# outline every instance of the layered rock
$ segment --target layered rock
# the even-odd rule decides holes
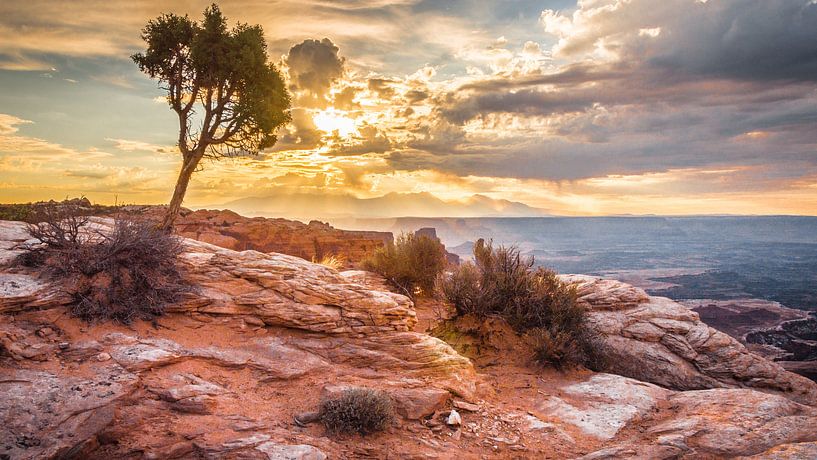
[[[3,396],[0,400],[0,455],[14,459],[65,458],[82,458],[98,447],[97,435],[113,421],[116,402],[132,393],[138,384],[138,377],[115,363],[96,368],[93,375],[87,378],[62,376],[51,372],[24,369],[4,370],[0,383]]]
[[[58,284],[24,267],[10,266],[0,272],[0,358],[27,366],[39,363],[49,371],[19,371],[0,379],[6,396],[0,406],[11,430],[3,433],[0,447],[13,450],[15,458],[82,458],[87,451],[103,452],[124,439],[132,440],[134,431],[150,434],[155,428],[143,423],[158,418],[172,424],[173,414],[189,417],[227,416],[238,407],[263,405],[265,392],[258,385],[293,391],[320,387],[319,382],[344,380],[356,385],[386,387],[400,399],[403,416],[416,418],[425,414],[429,395],[444,403],[449,392],[471,398],[477,381],[473,365],[441,340],[412,331],[416,318],[412,302],[404,296],[357,283],[334,270],[293,256],[248,251],[238,252],[188,238],[181,260],[187,278],[196,287],[183,302],[170,306],[168,320],[187,331],[209,330],[181,341],[122,330],[73,341],[60,325],[39,325],[33,318],[48,316],[65,317],[64,305],[69,301]],[[286,445],[273,441],[287,437],[280,426],[263,423],[257,418],[208,425],[206,433],[186,433],[192,440],[152,446],[145,453],[146,458],[170,458],[188,455],[217,458],[227,455],[297,455],[301,458],[322,458],[323,453],[307,444]],[[0,256],[11,260],[25,239],[22,223],[3,223]],[[88,386],[99,390],[101,396],[82,391],[88,407],[76,404],[72,390]],[[95,217],[91,224],[104,232],[112,222]],[[236,382],[205,379],[207,374],[231,376]],[[82,366],[91,368],[84,379],[74,376]],[[253,390],[250,394],[237,390],[236,381]],[[8,314],[26,318],[37,309],[37,314],[21,322]],[[114,417],[114,413],[132,417],[134,421]],[[246,428],[256,434],[241,437]],[[120,380],[125,383],[103,388]],[[214,337],[228,342],[211,342]],[[66,366],[75,370],[63,374]]]
[[[376,276],[360,272],[340,272],[290,256],[249,251],[239,252],[188,239],[182,259],[188,278],[200,288],[154,323],[87,325],[67,315],[59,287],[25,268],[0,268],[0,454],[13,458],[145,458],[419,458],[576,458],[589,453],[589,458],[716,458],[725,457],[794,458],[814,452],[816,409],[793,401],[810,396],[809,386],[789,393],[780,389],[791,377],[758,360],[703,326],[694,314],[620,283],[573,276],[583,302],[591,308],[590,320],[614,356],[631,363],[622,373],[638,367],[644,379],[658,381],[663,387],[614,375],[579,371],[564,373],[522,366],[509,349],[485,362],[482,376],[446,343],[412,330],[417,317],[409,299],[387,291]],[[351,386],[377,388],[392,396],[400,419],[386,432],[372,438],[328,437],[319,424],[300,426],[294,416],[318,408],[322,397]],[[21,224],[0,223],[0,257],[10,258],[26,240]],[[792,398],[746,389],[726,388],[679,392],[664,387],[709,388],[750,386]],[[447,426],[453,406],[460,424]],[[681,353],[680,342],[688,344],[694,353]],[[104,230],[110,221],[96,220],[95,225]],[[755,369],[763,380],[746,378]],[[497,378],[487,390],[482,380]]]
[[[817,408],[802,405],[783,397],[745,389],[721,389],[675,392],[653,385],[614,375],[597,374],[584,381],[567,385],[561,388],[558,396],[552,396],[536,402],[533,414],[543,419],[557,419],[565,426],[575,426],[584,433],[606,441],[607,446],[583,457],[584,460],[666,458],[728,458],[758,455],[761,459],[770,450],[778,452],[808,452],[817,437]],[[778,458],[808,458],[791,455]]]
[[[589,308],[589,325],[601,340],[599,349],[607,359],[607,371],[679,390],[692,390],[714,388],[751,388],[771,393],[776,393],[805,404],[817,405],[817,383],[786,371],[779,365],[750,352],[737,340],[701,322],[697,313],[669,299],[649,296],[642,290],[620,282],[579,275],[566,275],[561,279],[576,286],[580,301]]]
[[[360,262],[373,253],[377,249],[392,241],[394,236],[388,232],[362,231],[352,231],[336,229],[329,225],[318,221],[312,221],[308,224],[280,218],[245,217],[228,210],[220,211],[201,210],[182,214],[176,222],[176,230],[180,235],[235,250],[255,250],[267,253],[273,252],[291,255],[311,260],[333,255],[338,256],[352,263]]]

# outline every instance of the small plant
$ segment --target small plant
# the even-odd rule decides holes
[[[41,266],[48,273],[60,280],[74,301],[70,308],[71,313],[87,321],[112,320],[128,323],[136,318],[150,319],[163,313],[167,304],[178,301],[189,289],[177,264],[177,259],[182,250],[182,240],[159,229],[150,221],[116,217],[112,230],[108,232],[93,229],[92,225],[77,210],[44,208],[38,216],[42,221],[29,225],[29,233],[42,243],[20,256],[19,263],[31,266]]]
[[[384,430],[394,420],[394,414],[391,398],[386,394],[376,390],[365,388],[352,388],[343,391],[340,396],[323,401],[320,410],[320,419],[329,432],[340,434],[348,434],[357,433],[365,435]]]
[[[407,295],[412,298],[418,293],[429,296],[433,295],[436,279],[440,275],[447,265],[445,249],[439,241],[426,235],[401,234],[394,243],[378,249],[373,256],[363,262],[363,267],[367,270],[381,274],[392,285]]]
[[[561,282],[554,271],[534,266],[534,258],[522,256],[516,247],[494,247],[480,239],[474,247],[475,263],[467,262],[454,269],[451,274],[440,279],[439,286],[444,298],[454,306],[459,315],[471,314],[479,317],[500,316],[518,332],[524,334],[534,350],[534,355],[538,361],[561,367],[570,363],[580,363],[588,365],[595,361],[592,341],[584,323],[586,313],[584,308],[578,303],[576,289]]]
[[[331,268],[335,270],[339,270],[343,268],[346,264],[346,260],[343,256],[335,255],[325,255],[321,258],[313,257],[312,262]]]

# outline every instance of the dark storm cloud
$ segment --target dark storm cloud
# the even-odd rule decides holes
[[[407,145],[426,154],[398,154],[389,158],[399,168],[433,167],[458,174],[466,174],[570,180],[615,174],[633,174],[726,164],[751,165],[794,163],[811,172],[817,164],[817,4],[804,0],[722,0],[703,3],[690,0],[669,0],[659,3],[643,0],[621,2],[602,0],[582,3],[574,14],[545,12],[541,19],[547,30],[561,38],[552,53],[567,63],[537,74],[477,78],[433,99],[437,105],[431,120],[415,131],[420,135]],[[457,129],[476,119],[484,126],[507,123],[502,116],[531,121],[533,128],[489,147],[484,138],[477,141]]]
[[[817,4],[809,0],[723,0],[708,2],[689,8],[690,14],[679,15],[675,21],[665,26],[646,56],[649,63],[654,66],[691,74],[748,80],[774,80],[817,81]]]

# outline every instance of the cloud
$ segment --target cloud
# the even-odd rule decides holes
[[[336,141],[332,149],[327,153],[330,155],[344,156],[377,153],[383,153],[389,151],[392,145],[386,134],[375,126],[367,125],[358,128],[358,135],[354,136],[348,141],[340,140]]]
[[[780,80],[817,81],[817,4],[808,0],[723,0],[708,2],[684,0],[666,0],[659,2],[647,0],[603,0],[590,2],[580,2],[577,10],[568,15],[549,10],[542,13],[541,21],[546,31],[558,37],[559,41],[553,48],[553,55],[564,58],[581,58],[594,57],[641,63],[646,67],[693,76],[721,77],[745,80]]]
[[[106,138],[107,141],[113,142],[117,149],[127,152],[141,152],[164,153],[179,153],[177,146],[166,146],[158,145],[136,140]]]
[[[272,150],[276,151],[295,150],[313,149],[322,146],[323,142],[322,138],[324,133],[318,129],[314,122],[312,113],[308,110],[303,108],[295,108],[291,110],[292,122],[286,126],[278,133],[279,137],[278,141]]]
[[[0,114],[0,157],[15,157],[27,164],[34,162],[53,161],[64,159],[69,159],[75,161],[82,161],[110,156],[110,154],[92,149],[80,151],[57,144],[40,138],[19,134],[19,126],[31,124],[34,122],[7,114]]]
[[[339,49],[330,39],[325,38],[321,40],[308,39],[294,46],[290,49],[285,61],[288,68],[292,89],[301,94],[300,103],[309,106],[325,107],[327,102],[327,96],[332,85],[343,75],[345,59],[338,55]]]

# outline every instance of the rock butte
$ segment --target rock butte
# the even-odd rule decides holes
[[[199,210],[183,212],[177,221],[175,227],[179,235],[210,243],[233,250],[255,250],[267,253],[276,252],[295,256],[310,260],[332,255],[339,256],[350,262],[360,262],[379,248],[394,240],[390,232],[340,230],[320,221],[312,221],[307,224],[281,218],[245,217],[228,210]]]
[[[186,240],[185,264],[189,278],[201,287],[154,324],[84,324],[66,315],[67,296],[36,273],[7,265],[0,273],[0,457],[18,459],[49,458],[298,458],[575,458],[812,458],[817,450],[817,385],[747,351],[740,343],[700,322],[697,314],[669,300],[651,297],[627,284],[581,276],[563,277],[576,285],[612,365],[609,374],[516,367],[502,360],[479,369],[441,340],[413,330],[418,318],[414,305],[403,296],[386,291],[376,276],[359,272],[339,272],[292,256],[226,249],[202,241]],[[292,417],[317,408],[321,397],[352,385],[383,389],[393,397],[400,418],[386,432],[367,437],[327,437],[319,424],[296,426]],[[28,237],[21,223],[0,222],[0,260],[10,262]],[[455,400],[459,402],[461,427],[444,425]],[[95,224],[105,228],[110,221],[96,218]]]

